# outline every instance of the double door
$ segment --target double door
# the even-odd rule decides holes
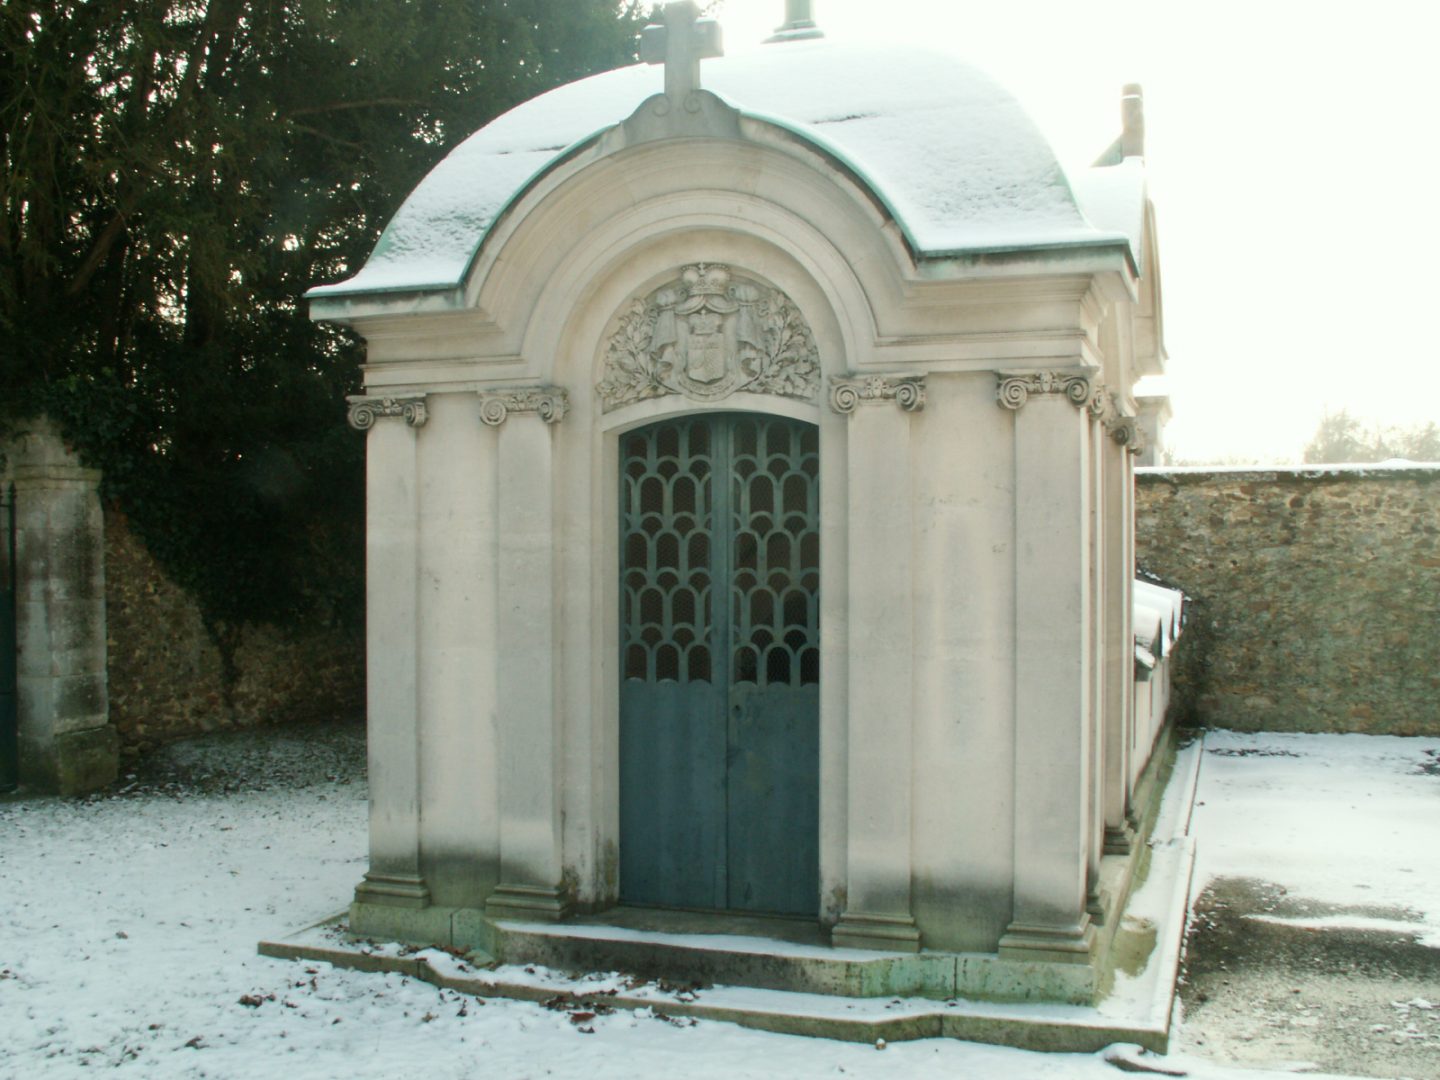
[[[620,703],[621,899],[635,905],[813,915],[818,910],[819,432],[813,425],[767,415],[719,413],[669,420],[622,435],[620,471]]]

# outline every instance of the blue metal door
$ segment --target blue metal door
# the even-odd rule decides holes
[[[818,794],[819,546],[818,430],[810,424],[754,414],[709,414],[662,422],[621,437],[621,898],[635,904],[793,914],[818,912]]]

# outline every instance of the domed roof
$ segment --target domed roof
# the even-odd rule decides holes
[[[1014,98],[986,74],[951,56],[899,47],[847,45],[821,39],[777,44],[704,62],[701,84],[746,115],[788,128],[849,165],[888,207],[918,257],[1126,242],[1122,233],[1098,229],[1083,214],[1069,182],[1047,142]],[[363,270],[345,282],[312,290],[310,295],[339,297],[374,292],[447,290],[459,285],[487,232],[515,196],[568,150],[621,122],[664,84],[659,68],[636,64],[554,89],[509,111],[460,144],[424,178],[393,217]]]

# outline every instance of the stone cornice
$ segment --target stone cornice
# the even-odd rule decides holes
[[[348,422],[353,429],[364,431],[372,427],[377,419],[384,417],[401,417],[410,427],[417,428],[424,426],[428,418],[424,395],[386,396],[348,395]]]
[[[490,426],[499,426],[513,413],[534,412],[547,424],[559,423],[569,409],[568,394],[563,388],[551,386],[537,387],[528,387],[479,392],[481,421]]]
[[[892,401],[905,411],[915,412],[923,409],[926,396],[924,376],[871,376],[834,377],[830,379],[830,405],[836,412],[846,415],[853,413],[861,404],[880,404]]]
[[[1097,386],[1088,376],[1065,372],[1044,371],[1002,377],[998,385],[997,398],[1001,405],[1012,410],[1020,410],[1033,395],[1062,395],[1079,408],[1090,408],[1097,395]]]

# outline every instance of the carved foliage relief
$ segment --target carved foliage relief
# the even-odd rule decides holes
[[[786,294],[718,264],[699,263],[684,267],[679,276],[629,305],[607,343],[602,378],[597,387],[604,411],[646,399],[676,394],[702,401],[716,400],[740,391],[774,394],[813,401],[819,392],[819,357],[809,326]]]

